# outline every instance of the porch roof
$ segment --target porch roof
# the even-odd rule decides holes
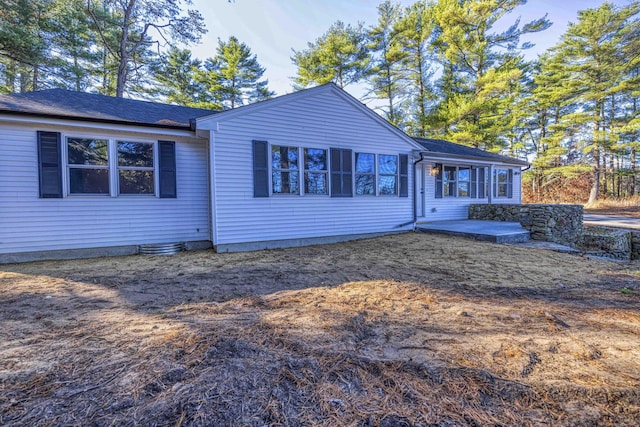
[[[443,140],[423,138],[412,138],[425,148],[425,155],[432,157],[454,157],[475,160],[498,162],[508,164],[524,166],[528,166],[529,162],[493,153],[483,150]]]

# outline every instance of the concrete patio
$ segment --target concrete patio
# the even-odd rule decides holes
[[[427,233],[441,234],[472,238],[476,240],[487,241],[497,243],[515,243],[524,242],[530,240],[530,232],[522,227],[519,222],[509,222],[476,220],[455,220],[451,221],[419,222],[416,225],[416,231]]]

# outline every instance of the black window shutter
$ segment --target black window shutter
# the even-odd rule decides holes
[[[269,197],[268,165],[268,145],[267,141],[263,141],[253,140],[253,168],[254,190],[254,197]]]
[[[331,164],[331,197],[353,197],[352,155],[352,150],[348,149],[344,149],[330,148]]]
[[[408,197],[408,155],[404,154],[400,154],[399,157],[400,164],[399,171],[400,171],[399,176],[399,197]]]
[[[440,163],[436,163],[435,166],[437,170],[436,180],[435,185],[435,198],[443,198],[443,165]]]
[[[160,198],[177,198],[176,171],[175,141],[158,141],[159,149],[159,194]]]
[[[477,197],[480,198],[485,198],[486,196],[485,192],[486,186],[486,178],[485,173],[486,169],[484,168],[479,168],[477,171],[478,190]]]
[[[476,198],[477,196],[477,172],[478,172],[476,168],[472,167],[470,171],[470,175],[471,180],[470,185],[470,197],[472,198]]]
[[[513,171],[512,169],[508,169],[508,181],[507,194],[508,198],[513,198]]]
[[[37,131],[38,151],[39,175],[39,194],[40,198],[62,198],[62,178],[61,155],[61,134],[57,132]]]
[[[333,148],[330,149],[331,165],[331,171],[330,175],[331,187],[331,197],[337,197],[341,195],[342,185],[341,167],[342,168],[341,150]]]

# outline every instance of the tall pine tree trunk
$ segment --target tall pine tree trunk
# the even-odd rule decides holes
[[[33,75],[32,86],[32,90],[35,91],[39,89],[39,65],[37,64],[33,66]]]
[[[588,201],[589,204],[594,202],[599,199],[600,193],[601,167],[601,159],[602,149],[599,136],[599,132],[602,124],[602,101],[597,101],[595,110],[597,117],[597,122],[595,123],[594,140],[593,160],[594,162],[594,178]]]
[[[9,59],[8,63],[5,70],[6,86],[10,89],[10,93],[15,93],[16,88],[16,84],[17,66],[15,60]]]
[[[600,188],[600,149],[598,145],[594,150],[594,175],[593,182],[588,201],[588,203],[594,203],[599,198]]]
[[[607,153],[606,149],[603,149],[602,156],[602,191],[605,197],[609,194],[608,178],[607,159]]]
[[[615,196],[616,183],[615,174],[616,176],[615,161],[615,156],[614,152],[610,149],[609,167],[611,172],[611,196]]]
[[[636,170],[637,156],[637,151],[635,145],[631,147],[631,174],[632,172],[631,180],[631,184],[630,195],[633,196],[637,194],[637,174]]]

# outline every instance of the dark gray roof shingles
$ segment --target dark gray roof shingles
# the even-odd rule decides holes
[[[417,142],[424,147],[426,152],[429,152],[452,155],[458,157],[462,157],[490,161],[496,161],[513,164],[528,165],[526,161],[521,160],[493,153],[479,149],[458,144],[443,140],[423,138],[412,138]]]
[[[0,113],[26,114],[78,120],[95,121],[174,128],[190,128],[192,120],[217,113],[217,111],[106,96],[102,95],[58,89],[44,90],[19,94],[0,95]],[[429,152],[489,161],[491,160],[514,164],[528,165],[524,161],[492,153],[482,150],[438,139],[412,138]]]
[[[216,113],[216,111],[114,97],[88,93],[71,91],[60,89],[50,89],[19,94],[0,95],[0,112],[47,116],[80,120],[88,120],[139,125],[147,125],[174,128],[189,128],[191,120]]]

